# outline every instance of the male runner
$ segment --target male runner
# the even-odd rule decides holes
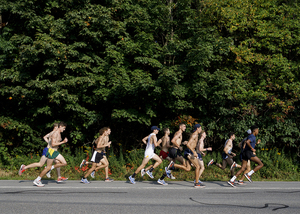
[[[154,153],[154,149],[160,144],[158,144],[156,135],[157,135],[160,129],[156,126],[152,126],[151,129],[153,132],[148,136],[144,138],[143,139],[144,142],[147,138],[148,139],[144,157],[142,163],[133,174],[134,175],[129,176],[129,179],[132,184],[136,184],[135,179],[136,174],[140,172],[146,165],[149,161],[151,159],[155,160],[156,161],[153,167],[152,167],[147,171],[145,172],[152,178],[154,178],[152,174],[152,171],[158,166],[162,163],[162,161],[159,157],[159,156]]]
[[[205,131],[201,131],[200,136],[200,138],[197,145],[196,150],[198,155],[198,159],[200,167],[199,176],[199,183],[201,184],[200,178],[204,170],[205,169],[204,164],[202,157],[202,155],[205,156],[205,153],[202,152],[207,151],[212,151],[212,147],[204,148],[204,140],[206,137],[206,133]]]
[[[263,167],[264,165],[261,161],[255,154],[256,136],[257,136],[259,132],[259,128],[255,125],[251,127],[252,134],[251,134],[247,137],[246,144],[245,148],[242,154],[242,159],[243,159],[241,168],[228,182],[228,184],[235,188],[234,182],[237,177],[243,172],[245,171],[247,164],[248,160],[252,161],[258,164],[254,169],[249,172],[244,174],[244,175],[248,180],[251,184],[252,180],[251,177],[253,173],[257,171]]]
[[[45,163],[47,159],[46,156],[46,154],[48,150],[49,147],[50,149],[49,143],[50,145],[51,140],[50,138],[52,134],[56,131],[58,127],[58,123],[54,123],[53,126],[53,130],[51,132],[44,136],[44,140],[46,141],[48,145],[43,150],[42,155],[39,162],[37,163],[33,163],[29,165],[25,166],[27,165],[22,164],[19,170],[18,174],[21,176],[23,172],[27,169],[35,167],[42,167]]]
[[[202,129],[200,124],[195,124],[193,132],[187,144],[187,148],[184,153],[184,157],[187,159],[186,164],[187,165],[182,165],[176,164],[173,162],[170,163],[167,169],[168,171],[177,168],[183,169],[186,171],[190,171],[192,163],[195,168],[195,180],[194,187],[197,188],[201,188],[206,187],[199,183],[199,177],[200,167],[198,159],[198,155],[195,149],[196,149],[197,144],[198,140],[198,136]]]
[[[56,131],[58,127],[58,123],[54,123],[53,126],[53,131],[52,131],[43,137],[43,138],[47,143],[48,144],[47,147],[45,147],[42,153],[42,155],[39,162],[37,163],[33,163],[27,166],[22,164],[19,170],[19,175],[23,175],[21,174],[27,169],[37,167],[41,167],[45,164],[47,159],[46,155],[48,150],[49,147],[50,149],[51,137],[55,130]],[[58,177],[57,182],[62,182],[68,180],[68,178],[62,177],[60,173],[60,168],[57,168],[57,173]],[[49,179],[51,177],[50,173],[51,171],[54,167],[53,165],[51,169],[46,174]]]
[[[245,143],[247,139],[247,137],[243,139],[239,144],[239,146],[241,150],[240,155],[240,159],[242,163],[242,156],[243,150],[244,150],[246,145]],[[246,174],[247,173],[251,171],[251,164],[249,159],[247,162],[247,164],[246,169],[244,173]],[[245,176],[243,175],[241,179],[238,182],[239,185],[243,185],[245,184],[244,182]],[[252,133],[250,128],[249,130],[247,130],[248,137],[251,133]]]
[[[179,125],[179,129],[174,135],[171,141],[173,145],[170,147],[168,156],[170,157],[166,160],[169,160],[171,164],[171,161],[175,162],[175,160],[179,161],[181,164],[185,164],[185,161],[180,151],[182,151],[182,149],[181,144],[186,145],[187,141],[182,142],[182,133],[186,130],[186,126],[184,123],[180,123]],[[171,173],[172,172],[166,169],[169,167],[165,167],[165,171],[161,177],[157,182],[160,184],[164,185],[168,185],[167,184],[164,180],[164,179],[166,176],[172,179],[176,179],[175,178]]]
[[[103,157],[107,163],[107,166],[105,168],[105,180],[103,181],[108,182],[113,182],[114,180],[110,178],[108,174],[109,168],[109,164],[108,160],[106,156],[106,152],[104,148]],[[95,178],[95,171],[97,171],[102,168],[104,167],[100,167],[102,164],[102,162],[98,162],[100,163],[97,163],[97,166],[95,170],[90,173],[92,174],[90,174],[92,178]],[[92,162],[89,162],[85,160],[82,160],[81,165],[80,163],[80,168],[81,168],[86,165],[92,165]],[[104,145],[105,143],[105,142],[109,142],[109,136],[111,132],[111,129],[108,129],[110,130],[106,130],[108,131],[108,135],[105,138],[105,140]],[[110,145],[107,147],[110,148]]]
[[[90,183],[87,179],[88,175],[90,175],[94,170],[104,168],[108,166],[108,162],[106,158],[104,158],[105,152],[105,147],[107,147],[111,145],[111,141],[108,142],[108,137],[107,137],[111,132],[110,128],[109,127],[105,127],[99,130],[100,135],[99,137],[96,141],[96,149],[93,154],[92,159],[91,157],[92,166],[84,176],[82,177],[81,182],[86,184]],[[97,167],[97,164],[101,162],[102,164],[104,164]]]
[[[48,150],[46,154],[47,160],[47,166],[33,182],[36,186],[41,187],[45,186],[43,185],[41,181],[41,178],[51,169],[54,159],[58,160],[60,162],[57,162],[54,166],[54,168],[62,167],[67,165],[67,163],[64,158],[57,150],[59,145],[66,143],[69,140],[66,138],[62,141],[61,137],[61,133],[65,130],[67,125],[63,122],[61,122],[58,124],[58,128],[51,136],[51,141]]]
[[[218,167],[223,170],[226,168],[226,167],[228,163],[231,167],[230,168],[231,176],[235,175],[234,174],[234,168],[236,167],[241,168],[241,166],[237,164],[233,161],[233,157],[237,156],[236,155],[236,154],[232,152],[233,145],[233,141],[235,138],[235,134],[232,132],[230,132],[228,137],[230,138],[225,142],[224,149],[222,155],[222,160],[223,158],[222,165],[218,163],[214,162],[214,160],[213,159],[209,161],[208,166],[214,164]]]

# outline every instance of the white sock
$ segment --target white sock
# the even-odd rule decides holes
[[[55,169],[54,168],[54,165],[52,165],[51,170]]]
[[[255,172],[252,170],[247,174],[250,176]]]
[[[230,180],[230,182],[234,182],[236,178],[236,176],[233,176]]]
[[[35,179],[38,181],[42,180],[41,179],[41,177],[39,176]]]

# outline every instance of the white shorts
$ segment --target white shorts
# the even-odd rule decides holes
[[[153,159],[152,158],[154,157],[155,153],[153,152],[147,152],[146,150],[144,157],[145,158]]]

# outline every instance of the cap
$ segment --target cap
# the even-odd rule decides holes
[[[156,126],[152,126],[151,129],[152,131],[157,130],[161,130]]]
[[[250,135],[252,133],[250,128],[248,131],[247,129],[247,133]]]
[[[194,131],[193,129],[194,133],[197,129],[198,128],[202,127],[201,126],[200,124],[195,124],[194,127]]]

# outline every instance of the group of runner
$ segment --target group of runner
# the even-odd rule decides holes
[[[141,140],[146,146],[143,162],[129,178],[130,183],[135,184],[135,177],[140,171],[142,177],[146,174],[153,179],[152,171],[160,165],[164,159],[168,160],[169,164],[165,169],[163,173],[157,182],[162,185],[169,185],[164,181],[165,177],[176,179],[172,174],[172,170],[176,169],[181,169],[190,172],[192,165],[195,169],[195,173],[194,188],[201,188],[205,187],[200,180],[200,178],[205,168],[202,156],[205,156],[205,151],[212,151],[211,147],[204,148],[204,140],[206,137],[206,132],[202,128],[200,124],[196,124],[188,141],[183,141],[183,133],[186,129],[186,125],[181,123],[178,130],[170,141],[170,131],[168,127],[163,129],[164,136],[158,140],[156,136],[160,130],[156,125],[151,127],[152,133]],[[261,140],[255,141],[259,131],[258,126],[253,126],[247,131],[248,135],[239,145],[241,149],[240,158],[242,162],[241,166],[236,163],[233,159],[236,155],[232,151],[235,135],[233,132],[229,133],[229,138],[225,143],[222,157],[223,161],[222,164],[216,163],[213,159],[209,161],[208,166],[215,165],[224,170],[229,163],[232,178],[227,183],[234,188],[236,183],[242,185],[245,177],[252,183],[251,175],[264,166],[260,159],[256,157],[255,151],[255,147]],[[26,166],[22,164],[19,171],[19,176],[27,169],[35,167],[42,167],[46,162],[47,165],[40,174],[33,182],[37,187],[43,187],[44,185],[41,181],[43,176],[51,177],[51,170],[57,168],[57,182],[63,182],[69,178],[62,177],[60,173],[60,168],[67,165],[65,158],[57,151],[59,146],[69,141],[66,137],[63,141],[60,134],[65,130],[67,125],[63,122],[59,123],[54,123],[52,131],[43,137],[47,144],[44,149],[40,161]],[[99,130],[99,137],[96,139],[94,151],[90,163],[83,159],[79,167],[81,168],[86,165],[91,165],[91,167],[81,179],[82,183],[86,184],[90,183],[87,179],[88,176],[95,177],[95,171],[105,167],[105,182],[111,182],[114,180],[108,177],[108,169],[109,163],[106,154],[105,148],[110,146],[109,136],[112,130],[108,127],[105,127]],[[258,164],[252,171],[250,167],[250,160]],[[154,151],[156,146],[162,148],[158,156]],[[154,164],[145,168],[147,164],[152,158],[155,162]],[[238,182],[235,181],[238,176],[244,172],[244,174]],[[235,175],[234,168],[241,168]],[[188,148],[183,151],[183,144]],[[175,163],[176,159],[180,164]]]
[[[163,129],[164,135],[161,139],[157,140],[156,136],[160,130],[157,126],[151,126],[152,133],[144,138],[142,141],[146,144],[145,154],[142,163],[129,178],[130,183],[135,184],[135,177],[140,171],[142,177],[146,174],[153,179],[154,177],[152,173],[154,169],[158,167],[162,162],[165,159],[169,161],[169,165],[165,167],[165,171],[161,177],[156,181],[162,185],[169,185],[163,180],[167,177],[172,179],[176,179],[172,174],[172,170],[176,169],[181,169],[186,171],[190,171],[192,165],[195,169],[195,173],[194,188],[201,188],[205,187],[200,180],[200,178],[205,168],[202,157],[205,156],[205,151],[212,151],[212,147],[204,148],[204,140],[206,137],[206,133],[202,129],[200,124],[196,124],[188,141],[182,142],[182,134],[186,129],[186,125],[182,123],[183,124],[179,124],[179,130],[174,135],[171,141],[169,136],[171,131],[167,128]],[[247,131],[248,135],[239,145],[241,149],[240,158],[242,162],[242,166],[237,164],[233,159],[236,155],[236,154],[232,152],[233,146],[233,141],[236,135],[232,132],[229,133],[229,138],[225,143],[222,158],[223,159],[222,164],[216,163],[213,159],[209,161],[208,166],[215,165],[223,170],[225,169],[227,164],[229,164],[232,178],[227,183],[234,188],[236,183],[240,185],[244,184],[243,179],[247,178],[249,182],[252,182],[251,175],[264,166],[260,159],[256,157],[255,151],[255,145],[259,144],[260,140],[256,141],[256,137],[258,134],[259,130],[257,126],[253,126]],[[156,161],[154,165],[151,165],[145,169],[145,165],[152,159]],[[258,164],[252,171],[250,167],[250,160]],[[155,147],[160,147],[161,149],[159,156],[154,153]],[[243,172],[245,173],[237,183],[235,179]],[[234,175],[234,168],[240,168],[240,170]],[[182,157],[183,145],[187,147],[184,152]],[[176,160],[182,164],[175,164]]]

